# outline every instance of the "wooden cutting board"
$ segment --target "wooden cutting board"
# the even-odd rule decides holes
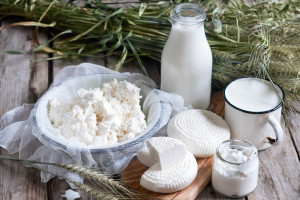
[[[187,187],[181,191],[173,193],[166,194],[160,193],[155,193],[148,190],[140,186],[140,179],[142,175],[148,168],[142,164],[137,160],[128,165],[128,167],[122,172],[121,177],[122,182],[133,190],[143,194],[146,194],[160,200],[189,200],[195,199],[210,181],[212,172],[212,165],[213,157],[197,159],[198,169],[198,173],[194,181]],[[224,118],[224,100],[223,95],[221,91],[212,94],[211,102],[209,109]]]

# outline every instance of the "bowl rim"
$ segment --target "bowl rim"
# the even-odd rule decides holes
[[[54,86],[45,92],[39,99],[34,106],[33,117],[34,126],[41,137],[47,142],[51,145],[53,145],[56,147],[65,151],[68,150],[74,150],[82,152],[89,152],[92,154],[104,153],[109,151],[110,152],[122,151],[123,149],[127,149],[137,144],[138,143],[142,142],[146,139],[151,136],[158,131],[158,129],[160,126],[164,111],[166,102],[160,101],[159,100],[160,106],[160,113],[153,125],[149,130],[136,139],[129,142],[124,143],[120,145],[114,146],[97,147],[87,148],[81,147],[77,148],[73,146],[69,146],[65,144],[60,143],[57,141],[49,137],[44,133],[43,133],[42,129],[39,125],[39,123],[37,117],[37,112],[39,108],[41,100],[50,92],[56,88],[60,87],[63,84],[69,81],[83,77],[89,76],[106,75],[115,75],[130,78],[130,75],[125,74],[105,73],[96,73],[94,74],[90,74],[79,76],[74,77],[70,77],[66,79],[60,83]],[[153,89],[156,89],[147,84],[143,82],[143,84],[147,85],[153,92],[154,90],[155,95],[158,95],[156,90]]]

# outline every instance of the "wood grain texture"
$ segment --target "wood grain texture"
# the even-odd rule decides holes
[[[0,89],[1,93],[0,98],[0,117],[9,110],[15,107],[20,106],[24,103],[34,103],[48,87],[48,62],[37,62],[33,61],[43,59],[45,55],[32,54],[12,55],[8,55],[0,54]],[[39,171],[31,168],[27,168],[18,163],[7,161],[0,161],[0,199],[7,200],[46,199],[47,195],[46,184],[41,183],[40,175]],[[32,39],[32,28],[11,28],[0,32],[0,50],[18,50],[26,52],[33,49],[34,45]],[[15,157],[18,155],[10,155],[3,149],[1,149],[1,154]],[[11,21],[2,21],[1,25],[12,23]],[[41,36],[41,41],[46,39],[42,34]]]
[[[300,161],[300,127],[300,102],[296,103],[298,104],[295,103],[296,108],[298,108],[299,110],[295,110],[297,109],[291,111],[287,111],[287,119],[289,127],[290,134],[294,145],[297,152],[298,158]]]
[[[196,199],[197,200],[213,200],[211,199],[218,200],[230,200],[230,199],[232,200],[232,198],[229,198],[217,193],[216,192],[213,188],[211,182],[210,182],[198,196]],[[239,199],[234,199],[237,200],[243,200],[247,198],[241,198]],[[259,198],[258,200],[260,200]]]
[[[285,129],[284,139],[283,143],[278,146],[268,148],[268,149],[259,152],[259,160],[260,162],[258,183],[257,187],[248,197],[249,200],[263,199],[282,200],[295,200],[300,199],[300,166],[299,159],[292,141],[287,129]],[[284,127],[283,123],[280,124]]]
[[[56,177],[47,182],[47,192],[48,200],[55,200],[62,199],[61,195],[64,194],[67,189],[70,189],[70,187],[68,183],[67,182]]]
[[[300,137],[299,133],[300,129],[300,102],[294,102],[294,112],[287,111],[287,119],[291,133],[288,129],[284,124],[283,119],[281,121],[281,126],[284,127],[284,140],[282,144],[278,146],[269,148],[269,149],[259,152],[260,167],[259,168],[259,176],[258,185],[255,191],[248,196],[249,200],[256,199],[261,198],[259,199],[289,200],[300,199],[300,166],[299,157]]]

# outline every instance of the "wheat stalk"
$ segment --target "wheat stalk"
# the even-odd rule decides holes
[[[115,54],[120,55],[120,60],[114,68],[119,71],[123,63],[127,62],[134,57],[139,63],[145,73],[147,73],[140,58],[142,56],[146,56],[160,62],[162,49],[170,31],[171,25],[168,21],[169,14],[176,4],[184,1],[149,1],[122,9],[116,8],[96,0],[83,0],[81,5],[74,4],[70,1],[56,0],[33,1],[1,0],[0,5],[0,16],[19,16],[29,20],[33,26],[54,26],[54,46],[49,41],[41,45],[32,52],[40,51],[54,53],[55,57],[49,59],[57,59],[66,57],[89,56],[98,56],[101,52],[105,55]],[[220,90],[235,78],[243,76],[251,76],[265,78],[280,85],[290,97],[296,100],[300,94],[298,80],[300,56],[299,30],[300,26],[299,20],[300,0],[286,0],[270,3],[266,0],[255,2],[236,0],[225,1],[209,0],[200,1],[192,0],[191,2],[199,4],[207,10],[207,21],[205,21],[206,34],[213,53],[214,62],[213,71],[213,85]],[[222,32],[215,32],[216,26],[222,27]],[[3,53],[23,53],[18,51],[7,51]],[[277,67],[282,62],[287,64],[281,68]]]
[[[2,155],[0,155],[0,159],[13,161],[22,163],[29,166],[33,167],[51,174],[60,178],[64,179],[69,182],[72,183],[81,190],[99,199],[151,199],[151,197],[147,196],[134,192],[120,184],[120,182],[114,180],[109,178],[108,176],[92,170],[88,168],[79,166],[72,165],[68,165],[53,163],[43,162],[31,160],[27,160],[14,158],[10,158]],[[63,168],[69,171],[80,175],[86,179],[90,181],[90,183],[94,185],[94,188],[89,185],[76,182],[65,177],[54,173],[41,167],[37,166],[37,164],[50,165]]]
[[[20,161],[23,163],[31,167],[35,168],[53,175],[63,179],[75,185],[78,189],[83,191],[92,196],[100,200],[110,200],[123,199],[127,199],[126,197],[124,198],[124,196],[118,194],[116,195],[110,192],[104,192],[97,190],[86,184],[74,181],[65,177],[54,173],[50,171],[33,164],[31,164],[32,162],[29,163],[25,161]],[[15,160],[16,162],[16,159]]]
[[[69,171],[80,175],[91,181],[95,181],[96,183],[100,183],[104,188],[108,190],[112,190],[116,192],[117,193],[121,192],[125,194],[130,196],[132,198],[139,198],[142,196],[128,189],[115,180],[111,179],[104,175],[96,171],[83,167],[72,165],[57,164],[56,166],[62,167],[63,168]]]
[[[98,190],[96,190],[88,185],[79,183],[80,182],[75,182],[71,180],[66,180],[71,183],[72,183],[79,189],[86,192],[86,193],[91,195],[96,198],[100,200],[116,200],[120,198],[120,197],[112,195],[109,193],[98,192],[100,191]]]

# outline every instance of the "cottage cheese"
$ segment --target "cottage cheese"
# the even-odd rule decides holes
[[[146,123],[144,114],[141,110],[139,103],[141,98],[140,93],[140,89],[133,84],[126,81],[118,81],[115,79],[109,83],[105,83],[101,89],[99,87],[87,90],[85,89],[79,89],[72,99],[70,103],[60,103],[55,97],[49,101],[50,107],[48,115],[53,127],[58,129],[64,138],[76,137],[79,141],[88,145],[97,146],[111,144],[115,144],[135,137],[146,128]]]

